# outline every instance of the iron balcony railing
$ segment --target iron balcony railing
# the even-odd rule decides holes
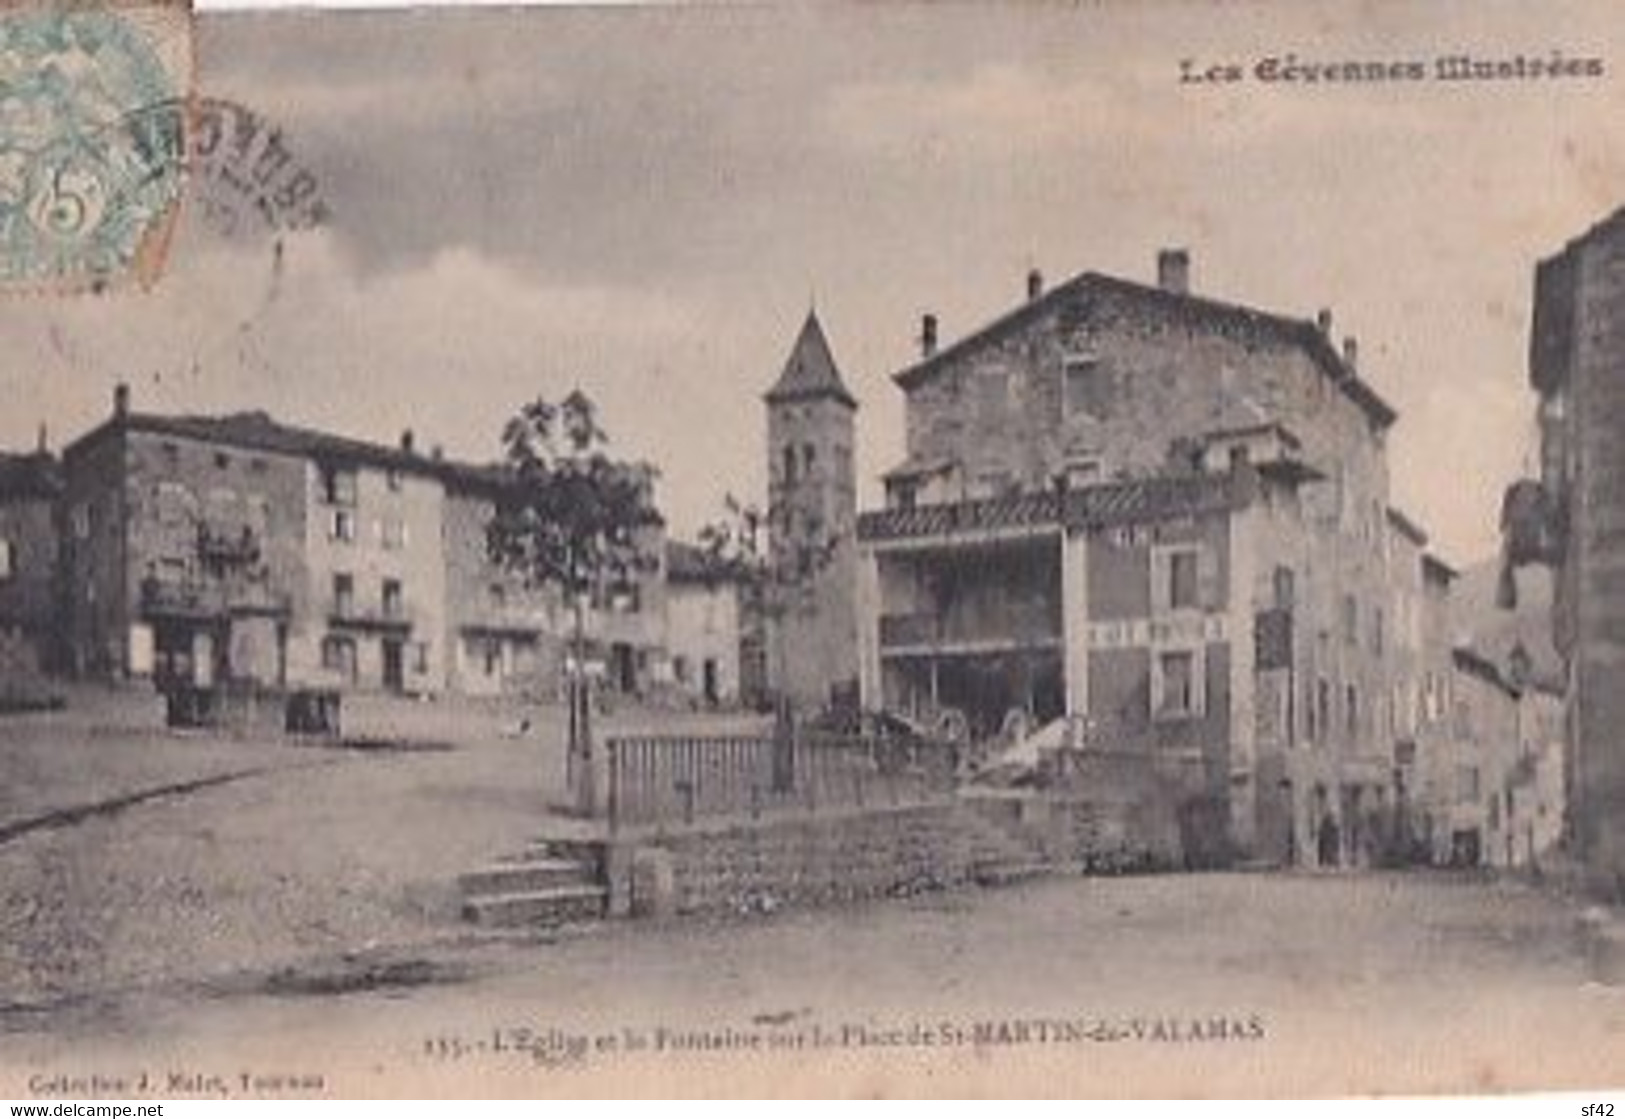
[[[141,583],[140,598],[142,612],[149,617],[217,617],[235,614],[266,614],[283,615],[291,612],[292,596],[263,583],[188,578],[172,580],[149,578]]]

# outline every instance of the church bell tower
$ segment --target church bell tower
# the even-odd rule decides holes
[[[815,711],[855,697],[859,669],[855,594],[857,513],[854,462],[856,400],[844,384],[817,312],[809,311],[778,379],[764,397],[767,412],[770,544],[782,586],[769,626],[767,654],[770,685],[804,711]]]

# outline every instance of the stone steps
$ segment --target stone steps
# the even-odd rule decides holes
[[[595,884],[590,868],[575,860],[527,853],[521,856],[499,860],[489,865],[461,875],[457,881],[464,898],[478,895],[539,891],[557,887]]]
[[[482,926],[503,928],[548,927],[584,921],[600,920],[604,915],[607,903],[607,888],[594,884],[579,884],[564,886],[554,886],[543,889],[481,894],[465,898],[463,912],[465,919]]]
[[[608,889],[604,879],[601,847],[584,841],[533,840],[523,851],[496,858],[492,862],[459,876],[458,885],[463,900],[462,913],[468,922],[492,928],[552,927],[565,924],[603,919],[608,907]]]
[[[979,883],[993,885],[1013,883],[1051,872],[1053,867],[1036,836],[1020,823],[1015,813],[996,801],[967,803],[960,815],[969,834],[971,874]]]

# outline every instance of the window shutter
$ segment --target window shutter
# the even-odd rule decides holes
[[[1191,688],[1191,716],[1196,717],[1205,716],[1207,708],[1207,664],[1205,647],[1199,646],[1193,650]]]
[[[1214,610],[1222,607],[1221,591],[1219,583],[1218,558],[1214,549],[1204,546],[1197,549],[1197,600],[1200,607],[1205,610]]]
[[[1153,617],[1167,614],[1171,607],[1170,593],[1171,589],[1171,554],[1165,550],[1153,548],[1150,553],[1151,605]]]
[[[1161,654],[1153,648],[1150,652],[1150,683],[1149,714],[1154,719],[1159,716],[1164,707],[1165,683]]]

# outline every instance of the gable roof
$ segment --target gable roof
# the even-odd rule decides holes
[[[828,340],[814,310],[810,310],[794,344],[781,374],[764,399],[770,403],[823,398],[831,398],[855,410],[858,404],[846,387],[841,377]]]
[[[947,362],[981,346],[992,344],[1070,299],[1080,295],[1099,294],[1144,303],[1171,315],[1181,315],[1215,326],[1251,330],[1306,352],[1330,381],[1364,412],[1370,422],[1380,428],[1392,426],[1399,414],[1370,385],[1360,379],[1316,323],[1185,293],[1179,293],[1092,271],[1085,271],[893,375],[894,381],[906,391],[922,382]]]
[[[64,450],[64,459],[76,456],[83,448],[116,431],[134,431],[316,461],[370,466],[479,485],[497,485],[504,476],[503,468],[459,462],[389,444],[377,443],[276,421],[262,409],[218,415],[186,414],[170,415],[140,412],[116,415],[73,442]]]

